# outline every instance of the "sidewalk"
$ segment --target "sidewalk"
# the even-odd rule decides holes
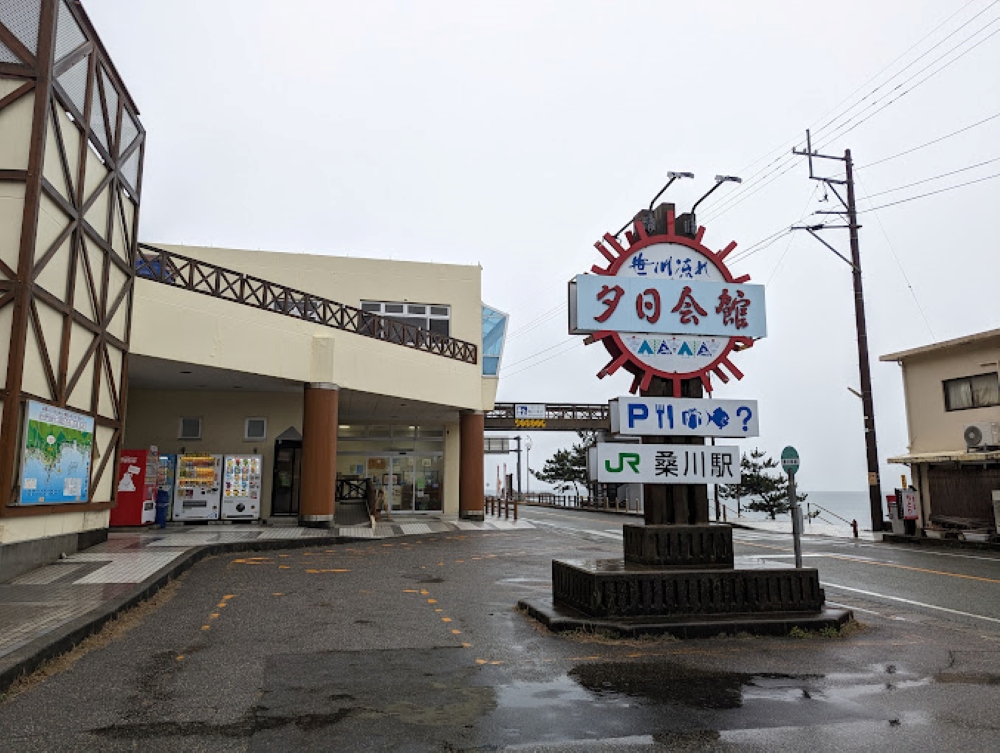
[[[204,557],[227,552],[326,546],[364,540],[471,531],[505,531],[535,527],[531,523],[488,517],[482,522],[435,516],[409,521],[379,522],[373,530],[369,525],[342,526],[325,529],[293,527],[247,527],[227,525],[188,526],[172,525],[165,529],[112,530],[104,543],[22,574],[8,583],[0,584],[0,695],[20,676],[31,672],[45,661],[70,649],[121,612],[148,598],[172,579]]]

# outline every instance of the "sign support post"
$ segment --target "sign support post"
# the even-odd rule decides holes
[[[793,541],[795,564],[796,569],[802,569],[801,537],[803,525],[801,508],[798,501],[795,480],[795,476],[799,466],[799,456],[794,447],[789,446],[784,448],[781,455],[781,463],[789,478],[788,490],[793,533]]]
[[[791,504],[795,566],[798,570],[802,568],[802,552],[801,548],[802,520],[802,511],[797,499],[795,479],[795,472],[789,472],[789,492]]]

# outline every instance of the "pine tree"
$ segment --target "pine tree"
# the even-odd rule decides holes
[[[748,498],[744,505],[747,510],[767,513],[773,521],[778,514],[786,514],[791,511],[788,496],[788,476],[782,471],[771,472],[779,466],[779,462],[770,457],[762,450],[755,448],[749,454],[743,453],[741,460],[741,482],[737,484],[723,485],[719,487],[719,497],[740,500]],[[806,499],[807,495],[797,493],[796,498],[800,503]]]
[[[588,483],[587,464],[587,450],[596,443],[596,432],[577,431],[577,433],[582,442],[573,444],[569,449],[557,450],[552,457],[546,460],[541,470],[531,472],[533,476],[543,482],[553,484],[558,492],[567,492],[572,486],[575,494],[579,495],[579,485],[586,487]]]

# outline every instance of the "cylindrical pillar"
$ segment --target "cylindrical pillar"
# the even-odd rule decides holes
[[[337,385],[327,383],[310,383],[304,389],[300,504],[299,521],[302,526],[325,526],[333,524],[335,511],[339,391]]]
[[[484,413],[479,410],[460,413],[460,468],[459,491],[459,517],[465,519],[484,520]]]

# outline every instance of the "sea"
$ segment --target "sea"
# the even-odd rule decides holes
[[[869,496],[867,491],[799,491],[808,496],[802,504],[805,521],[803,531],[807,534],[853,537],[850,521],[857,520],[859,532],[871,536],[872,527]],[[726,500],[726,517],[729,522],[742,523],[754,528],[774,531],[791,532],[791,515],[780,515],[773,522],[766,513],[742,511],[737,518],[735,500]],[[710,499],[710,512],[714,513],[714,504]],[[883,499],[883,514],[887,516],[887,509]]]

